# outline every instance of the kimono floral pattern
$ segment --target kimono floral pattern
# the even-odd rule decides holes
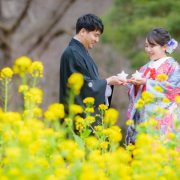
[[[127,113],[127,119],[133,119],[135,122],[135,126],[141,122],[147,121],[154,112],[161,108],[164,113],[157,113],[154,118],[158,121],[159,127],[161,134],[165,134],[166,132],[173,131],[174,127],[174,117],[180,121],[180,117],[175,116],[174,114],[179,111],[175,99],[176,96],[180,95],[180,70],[178,62],[173,59],[174,58],[169,57],[157,68],[149,68],[150,62],[140,68],[140,72],[144,74],[142,75],[148,79],[145,86],[142,85],[137,87],[138,86],[130,85],[128,87],[128,93],[130,102],[129,107]],[[151,104],[146,104],[139,110],[137,110],[135,105],[141,97],[143,91],[149,92],[154,96],[155,100]],[[128,127],[128,130],[126,139],[126,143],[131,142],[130,137],[134,140],[134,136],[138,133],[133,133],[132,127]],[[161,79],[159,77],[162,75]],[[147,76],[148,73],[148,78]]]

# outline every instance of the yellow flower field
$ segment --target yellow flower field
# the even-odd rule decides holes
[[[167,180],[171,179],[176,180],[180,180],[180,150],[178,150],[180,143],[180,125],[177,123],[175,131],[162,137],[158,136],[158,133],[156,121],[152,118],[147,122],[142,123],[138,130],[136,145],[120,146],[120,142],[122,138],[121,129],[116,124],[119,115],[118,111],[112,108],[108,109],[105,105],[99,105],[99,114],[93,116],[94,110],[94,99],[88,96],[84,101],[85,109],[78,105],[74,104],[74,95],[78,94],[83,84],[83,78],[81,74],[74,74],[69,78],[68,85],[72,89],[70,97],[69,114],[65,114],[63,105],[56,102],[48,106],[45,112],[38,106],[42,103],[43,91],[37,85],[37,80],[43,76],[43,66],[41,61],[34,61],[24,56],[17,59],[12,69],[8,67],[3,68],[0,73],[0,81],[5,90],[3,105],[0,110],[0,180],[33,180],[37,179],[48,180],[117,180],[121,179],[126,180],[145,180],[150,180],[154,179]],[[21,93],[24,100],[23,109],[21,112],[13,112],[8,109],[8,86],[10,81],[13,81],[13,76],[18,76],[23,80],[19,87],[19,93]],[[146,103],[150,103],[155,100],[151,94],[145,93],[137,106],[140,108]],[[102,124],[94,127],[92,124],[97,117],[102,119]],[[83,112],[87,115],[84,119],[80,116]],[[127,125],[132,124],[132,120],[128,120]],[[179,104],[179,96],[175,99]],[[166,77],[158,77],[164,80]],[[31,81],[27,81],[27,76]]]

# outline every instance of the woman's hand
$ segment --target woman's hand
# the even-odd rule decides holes
[[[136,79],[132,77],[132,78],[127,80],[128,83],[130,83],[134,85],[145,85],[147,80],[145,79],[147,78]]]

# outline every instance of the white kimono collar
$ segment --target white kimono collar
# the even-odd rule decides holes
[[[168,59],[171,57],[164,57],[159,59],[155,61],[152,60],[152,62],[151,60],[148,67],[157,69],[158,68]]]

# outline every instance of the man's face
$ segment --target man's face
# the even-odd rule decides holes
[[[90,32],[84,29],[82,31],[82,42],[86,49],[92,49],[97,42],[98,42],[101,34],[101,32],[96,30],[94,31],[90,31]]]

